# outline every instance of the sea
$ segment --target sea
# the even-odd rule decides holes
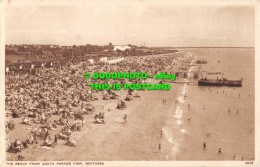
[[[170,143],[171,147],[163,159],[166,160],[213,160],[254,160],[255,152],[255,84],[255,53],[254,48],[183,48],[179,51],[184,52],[187,57],[191,57],[193,61],[198,60],[207,60],[207,64],[202,64],[194,66],[189,66],[189,76],[183,80],[187,83],[178,86],[177,102],[173,102],[167,112],[167,120],[163,129],[163,133],[168,142]],[[199,69],[209,73],[220,72],[224,75],[214,75],[207,74],[207,78],[218,78],[222,77],[233,80],[238,80],[243,79],[243,83],[242,87],[220,87],[198,86],[196,81],[190,76]],[[204,142],[206,146],[204,149]]]

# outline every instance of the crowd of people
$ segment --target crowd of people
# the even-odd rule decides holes
[[[93,64],[85,60],[69,60],[62,66],[55,66],[55,62],[48,68],[42,67],[39,72],[35,73],[25,72],[14,73],[6,75],[5,103],[6,105],[6,133],[15,128],[15,124],[20,123],[27,125],[32,128],[29,133],[22,136],[11,136],[7,135],[8,141],[7,151],[15,153],[19,152],[31,145],[36,145],[43,141],[41,146],[54,147],[60,139],[66,141],[66,145],[73,146],[77,145],[73,136],[73,132],[82,130],[85,116],[90,116],[95,112],[95,108],[92,104],[92,101],[113,99],[118,101],[118,109],[123,109],[127,106],[125,101],[129,101],[132,91],[126,92],[128,98],[124,99],[111,90],[91,90],[89,83],[96,83],[101,84],[110,83],[140,83],[145,81],[138,79],[120,79],[116,80],[112,79],[90,79],[86,80],[83,73],[98,73],[102,72],[113,73],[140,73],[144,72],[153,75],[158,73],[167,71],[172,65],[173,60],[177,58],[177,54],[170,54],[163,56],[151,56],[129,57],[120,62],[113,64],[98,61]],[[104,123],[104,112],[94,115],[95,123]],[[124,120],[126,123],[127,115],[124,115]],[[59,129],[59,132],[54,131],[53,129]],[[105,97],[99,98],[98,94]],[[20,122],[14,120],[22,120]]]

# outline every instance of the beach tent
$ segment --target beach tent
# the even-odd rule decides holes
[[[114,46],[114,51],[121,50],[119,51],[124,51],[128,49],[131,49],[131,47],[127,46]]]

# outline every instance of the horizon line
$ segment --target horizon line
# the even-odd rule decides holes
[[[125,44],[126,47],[128,45],[132,45],[140,47],[157,48],[255,48],[255,46],[140,46],[133,44]],[[88,44],[83,45],[74,45],[76,44],[71,45],[67,45],[51,44],[29,44],[23,43],[25,44],[5,44],[5,46],[8,45],[50,45],[67,46],[74,46],[72,45],[79,46],[83,46],[88,45]],[[124,44],[111,44],[114,46],[118,45],[119,46],[123,46]],[[91,45],[104,46],[106,45],[89,44],[90,46]]]

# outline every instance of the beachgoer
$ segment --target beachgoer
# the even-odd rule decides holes
[[[161,144],[159,144],[159,153],[161,149]]]
[[[127,114],[124,115],[124,119],[126,122],[127,116]]]
[[[26,142],[22,142],[22,143],[25,149],[26,147],[27,149],[27,143]]]
[[[233,156],[233,160],[237,159],[236,158],[236,152]]]
[[[218,150],[219,155],[220,154],[222,153],[222,149],[220,147]]]
[[[35,146],[34,144],[35,148],[38,148],[38,140],[35,140]]]
[[[57,136],[55,134],[54,143],[57,143]]]
[[[206,146],[206,142],[203,142],[203,147],[205,150]]]
[[[56,105],[58,108],[59,104],[59,99],[57,97],[56,101]]]
[[[38,134],[34,133],[34,140],[37,140],[37,135]]]

